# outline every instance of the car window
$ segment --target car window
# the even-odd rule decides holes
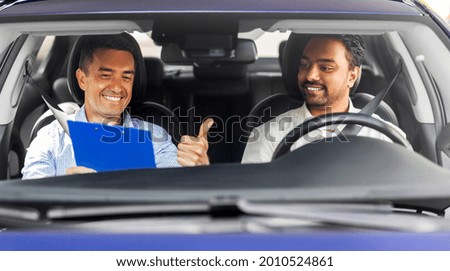
[[[264,32],[260,35],[260,30],[253,30],[255,31],[244,33],[240,33],[240,37],[251,37],[258,36],[254,39],[257,49],[258,53],[258,57],[265,58],[278,58],[278,51],[280,43],[287,40],[291,32],[287,31],[283,33],[278,31],[272,32]]]
[[[139,44],[143,55],[145,57],[154,57],[159,58],[161,53],[161,46],[157,46],[151,38],[151,32],[147,33],[133,32],[132,34]]]

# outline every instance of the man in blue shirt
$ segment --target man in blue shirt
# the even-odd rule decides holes
[[[70,116],[74,121],[92,122],[110,125],[119,125],[147,130],[151,131],[154,147],[156,167],[171,167],[201,165],[210,164],[207,154],[208,144],[206,138],[209,129],[213,123],[212,119],[206,120],[200,128],[200,132],[198,137],[183,136],[177,150],[170,137],[164,129],[154,124],[130,117],[125,110],[131,100],[134,79],[136,70],[135,66],[133,45],[126,39],[118,35],[105,37],[101,36],[92,36],[86,44],[86,48],[82,48],[79,67],[76,72],[76,77],[80,88],[84,91],[85,97],[84,104],[75,114]],[[23,179],[39,178],[69,174],[96,172],[86,167],[76,166],[71,140],[56,120],[49,125],[40,130],[34,141],[30,144],[22,171]]]

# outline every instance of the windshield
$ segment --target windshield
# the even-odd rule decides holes
[[[140,232],[142,220],[151,225],[146,232],[297,232],[321,229],[344,229],[431,232],[447,230],[446,210],[450,203],[450,154],[447,147],[449,143],[450,96],[447,85],[450,59],[450,42],[441,26],[408,5],[397,3],[398,10],[371,7],[363,16],[343,5],[339,16],[327,10],[294,12],[188,12],[181,14],[163,11],[132,12],[124,8],[118,19],[111,19],[106,11],[93,10],[90,15],[74,10],[68,18],[55,21],[45,14],[26,17],[15,5],[3,13],[8,22],[0,24],[5,41],[0,43],[2,66],[0,73],[0,141],[1,147],[0,224],[8,228],[43,228],[112,231],[121,223],[138,224],[128,230]]]

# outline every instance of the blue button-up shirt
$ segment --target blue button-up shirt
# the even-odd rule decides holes
[[[58,122],[56,120],[51,123],[40,130],[28,149],[23,169],[22,170],[23,179],[29,179],[65,175],[67,168],[76,166],[71,138],[66,134]],[[135,118],[131,118],[127,112],[124,112],[123,124],[125,127],[136,128],[150,131],[152,138],[155,157],[155,162],[157,167],[179,167],[177,160],[177,148],[172,142],[169,134],[164,129],[157,125]],[[87,122],[84,105],[75,114],[70,116],[71,119],[76,121]]]

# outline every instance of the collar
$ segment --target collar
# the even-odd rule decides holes
[[[349,103],[349,108],[348,112],[351,113],[357,113],[361,110],[359,109],[354,107],[351,99],[349,98],[348,97]],[[314,117],[309,110],[306,105],[306,102],[302,108],[304,109],[304,114],[306,118],[304,119],[307,119],[314,118]]]
[[[88,122],[86,115],[85,109],[85,105],[84,105],[75,113],[74,120],[77,121],[84,122]],[[127,110],[126,110],[122,113],[123,125],[125,127],[133,127],[132,121],[130,116]]]

